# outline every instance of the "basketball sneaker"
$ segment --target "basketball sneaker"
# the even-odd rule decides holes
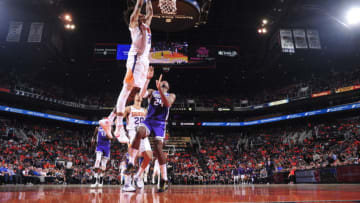
[[[117,126],[116,125],[115,136],[120,143],[125,144],[129,144],[130,140],[129,139],[126,135],[126,134],[125,130],[123,126]]]
[[[147,174],[145,174],[144,180],[144,184],[147,184],[148,182]]]
[[[160,181],[160,185],[158,189],[158,192],[164,192],[168,190],[169,185],[168,181],[166,181],[162,179]]]
[[[143,178],[141,178],[137,177],[139,178],[134,178],[135,186],[139,189],[145,188],[144,187],[144,183],[142,179]]]
[[[112,128],[112,122],[107,119],[103,119],[99,121],[99,124],[104,130],[107,135],[108,136],[112,138],[113,137],[111,132]]]
[[[99,185],[97,181],[96,183],[92,184],[91,185],[92,188],[97,187]]]
[[[127,184],[123,186],[122,191],[127,192],[136,192],[136,188],[130,184]]]

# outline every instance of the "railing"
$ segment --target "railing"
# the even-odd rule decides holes
[[[23,96],[39,100],[51,103],[56,104],[64,105],[69,107],[85,109],[96,110],[102,109],[101,107],[94,105],[88,105],[75,102],[58,99],[53,98],[45,96],[35,92],[35,93],[30,90],[34,90],[31,88],[22,88],[20,89],[16,87],[15,88],[14,92],[16,95]]]

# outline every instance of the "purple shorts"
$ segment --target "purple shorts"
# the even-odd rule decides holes
[[[154,120],[146,119],[145,120],[141,125],[147,128],[147,133],[149,136],[152,132],[154,134],[155,138],[155,139],[159,139],[161,140],[165,138],[166,128],[166,123],[167,122]]]
[[[97,145],[96,152],[102,152],[102,156],[109,158],[110,158],[110,148],[109,146],[105,146],[99,145],[98,147]]]

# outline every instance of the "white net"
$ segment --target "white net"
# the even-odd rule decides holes
[[[167,14],[172,15],[176,14],[177,10],[176,4],[176,0],[159,0],[159,6],[161,10],[162,15],[163,14]]]

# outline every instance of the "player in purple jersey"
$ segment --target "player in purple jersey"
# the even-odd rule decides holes
[[[168,181],[167,174],[166,157],[163,151],[163,143],[165,138],[166,128],[166,123],[169,115],[169,111],[176,98],[176,95],[168,93],[169,87],[169,83],[166,81],[162,81],[162,74],[156,82],[156,86],[158,90],[148,90],[145,96],[149,99],[148,113],[145,120],[139,127],[135,138],[129,150],[130,156],[129,163],[126,172],[131,174],[131,171],[134,167],[134,163],[137,153],[139,149],[141,139],[148,137],[152,132],[155,137],[154,148],[154,152],[158,158],[160,167],[161,177],[160,186],[158,192],[165,192],[168,188]]]
[[[104,173],[106,169],[107,162],[110,158],[110,151],[111,139],[105,132],[102,127],[96,127],[92,141],[93,145],[96,141],[97,145],[96,150],[96,159],[94,169],[95,172],[94,177],[96,180],[95,184],[92,185],[92,187],[96,187],[98,186],[102,187],[103,183],[103,179]],[[99,167],[101,162],[101,173],[99,174],[100,170]]]

